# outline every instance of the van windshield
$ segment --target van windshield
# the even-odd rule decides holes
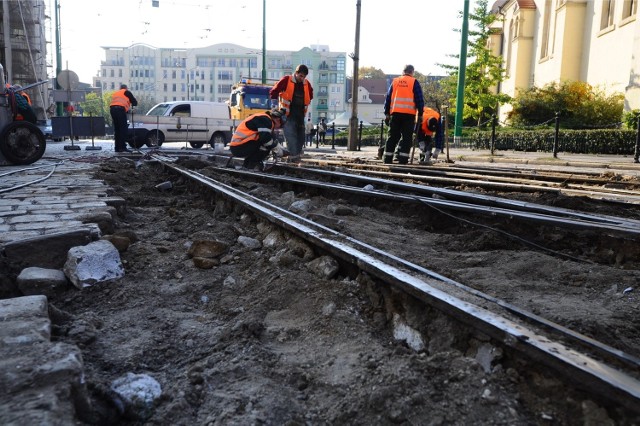
[[[150,110],[147,114],[149,116],[164,116],[167,111],[170,107],[170,104],[158,104]]]

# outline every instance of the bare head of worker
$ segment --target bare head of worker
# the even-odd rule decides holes
[[[408,75],[413,75],[415,70],[414,69],[413,65],[408,64],[404,66],[403,74]]]
[[[127,90],[128,88],[129,87],[125,84],[121,84],[120,86],[120,90],[121,89]]]

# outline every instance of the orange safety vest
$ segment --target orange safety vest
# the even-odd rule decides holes
[[[288,82],[286,90],[279,94],[279,108],[287,110],[286,111],[287,118],[290,114],[290,105],[294,94],[295,84],[292,76],[290,76]],[[304,113],[306,117],[307,110],[311,100],[310,96],[309,87],[309,83],[305,78],[304,83]]]
[[[424,134],[428,136],[432,136],[435,132],[428,129],[428,123],[431,118],[434,118],[439,121],[440,119],[440,114],[436,111],[431,108],[425,107],[423,113],[423,119],[421,125],[422,130]]]
[[[406,75],[394,78],[392,85],[392,97],[390,105],[390,113],[402,113],[415,115],[417,111],[415,104],[413,90],[415,80],[412,76]]]
[[[110,106],[120,106],[124,107],[126,112],[128,112],[131,106],[130,100],[129,99],[125,94],[125,93],[127,89],[121,89],[115,92],[114,92],[112,96],[112,100]]]
[[[271,128],[258,128],[258,130],[254,130],[250,129],[245,124],[252,119],[259,116],[266,116],[272,119],[268,114],[264,113],[256,113],[245,120],[239,124],[234,133],[231,139],[230,146],[238,146],[251,141],[259,139],[259,132],[272,132],[274,128],[274,124],[272,120]]]

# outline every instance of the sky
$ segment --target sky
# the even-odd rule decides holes
[[[219,43],[232,43],[259,50],[263,47],[263,0],[159,0],[159,7],[152,7],[152,0],[57,0],[60,10],[62,68],[74,71],[82,82],[91,83],[104,59],[104,51],[100,46],[125,47],[138,42],[160,48],[200,48]],[[457,59],[448,56],[460,52],[460,31],[465,0],[404,0],[397,3],[387,0],[361,0],[359,66],[381,68],[386,74],[400,74],[405,64],[411,64],[422,74],[440,75],[447,74],[437,63],[457,65]],[[326,0],[316,1],[266,0],[266,50],[296,50],[316,44],[328,45],[332,52],[345,52],[349,55],[355,52],[357,0]],[[347,75],[353,75],[353,60],[347,59]],[[53,18],[54,0],[47,0],[50,4],[48,15]],[[55,33],[50,29],[49,39],[55,41]],[[50,45],[55,65],[54,42]],[[470,11],[474,9],[475,1],[470,0]],[[54,64],[50,74],[56,73]]]

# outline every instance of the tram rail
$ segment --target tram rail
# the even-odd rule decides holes
[[[272,223],[301,238],[364,272],[409,294],[468,326],[485,333],[506,347],[525,355],[530,360],[543,363],[564,376],[567,381],[578,387],[636,412],[640,412],[640,385],[638,369],[640,362],[637,358],[565,328],[543,318],[476,291],[471,291],[465,286],[441,275],[307,219],[211,178],[168,162],[161,162],[165,167],[213,191]],[[490,301],[504,313],[497,313],[445,290],[448,285],[484,302]],[[264,173],[242,172],[259,177]],[[552,337],[559,333],[562,337]]]

